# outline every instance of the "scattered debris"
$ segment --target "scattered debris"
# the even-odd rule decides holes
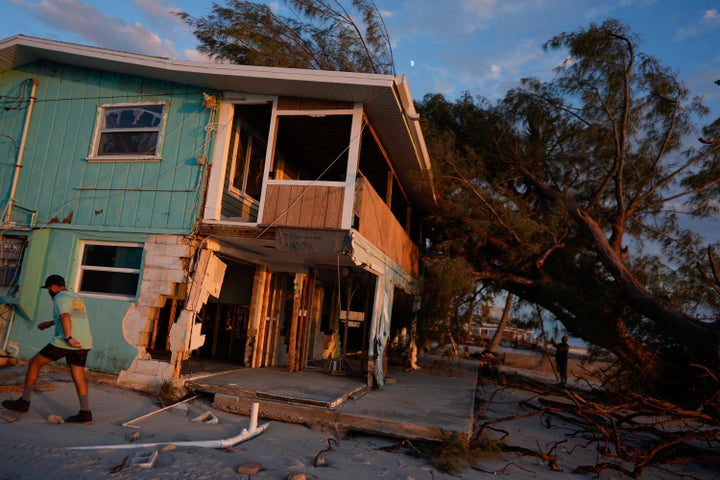
[[[144,468],[152,468],[157,458],[159,451],[157,450],[152,450],[150,451],[144,451],[136,452],[133,456],[132,460],[130,461],[130,465],[139,467]]]
[[[20,414],[8,413],[4,411],[0,411],[0,419],[6,423],[11,423],[19,419]]]
[[[170,405],[164,407],[149,413],[128,421],[120,425],[125,427],[136,428],[140,428],[132,425],[134,423],[166,410],[167,410],[176,406],[196,399],[199,395],[195,395],[174,404]]]
[[[183,386],[171,381],[167,381],[162,384],[159,392],[158,399],[163,407],[173,404],[177,404],[188,394],[187,389]]]
[[[328,448],[320,451],[315,457],[313,461],[313,467],[324,466],[326,465],[326,460],[323,458],[321,458],[321,455],[332,450],[332,443],[335,443],[337,446],[337,441],[332,438],[327,438]]]
[[[191,422],[201,423],[206,424],[218,424],[219,421],[217,417],[207,410],[206,412],[192,419]]]
[[[261,468],[261,464],[256,462],[246,461],[237,467],[237,473],[247,475],[256,475]]]
[[[121,471],[125,466],[129,458],[129,455],[126,455],[123,459],[121,463],[117,465],[110,470],[110,473],[117,473]]]
[[[57,424],[63,424],[65,423],[64,419],[60,416],[52,414],[47,417],[46,420],[48,423]]]
[[[251,407],[251,416],[249,426],[241,431],[238,435],[226,439],[216,440],[209,440],[187,441],[175,442],[176,445],[191,447],[213,448],[224,449],[235,446],[237,444],[249,440],[262,433],[269,427],[269,422],[258,426],[257,422],[259,407],[258,403],[254,402]],[[166,445],[166,441],[161,443],[127,444],[96,446],[66,447],[69,449],[78,450],[120,449],[127,448],[149,448],[159,446]]]
[[[58,389],[58,385],[55,383],[45,383],[39,382],[35,385],[34,390],[42,392],[52,392]],[[23,392],[24,386],[20,384],[14,384],[12,385],[0,385],[0,393],[16,393]]]

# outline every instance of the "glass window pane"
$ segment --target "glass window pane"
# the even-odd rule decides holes
[[[82,264],[86,266],[103,267],[121,268],[140,269],[141,265],[143,251],[142,247],[126,247],[114,245],[86,245],[84,252]]]
[[[257,200],[260,199],[264,169],[266,150],[265,146],[260,140],[254,140],[252,143],[247,174],[247,179],[245,191],[249,195]]]
[[[84,270],[82,276],[80,290],[89,292],[115,294],[131,296],[136,296],[139,278],[139,273],[124,273],[88,270]]]
[[[249,132],[243,128],[239,133],[233,136],[233,140],[238,142],[237,148],[233,148],[235,145],[231,146],[231,152],[235,151],[234,167],[233,186],[239,190],[243,191],[243,184],[245,173],[245,162],[247,154],[247,149],[249,146]],[[241,128],[238,124],[237,128]]]
[[[159,133],[154,131],[146,131],[142,132],[127,132],[105,133],[101,134],[98,150],[98,155],[122,155],[127,154],[150,155],[155,155]]]
[[[104,110],[104,116],[103,129],[124,128],[122,129],[133,128],[156,128],[160,126],[162,118],[163,105],[142,105],[144,106],[120,107],[109,107]]]

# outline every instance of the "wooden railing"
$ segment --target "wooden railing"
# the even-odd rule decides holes
[[[260,224],[264,225],[338,229],[342,227],[342,212],[344,201],[344,188],[337,186],[278,183],[272,183],[267,185],[263,215]],[[388,207],[365,179],[358,178],[355,190],[355,201],[353,213],[357,220],[356,230],[365,238],[387,255],[404,270],[415,276],[419,275],[419,251]]]
[[[400,266],[404,270],[415,276],[419,275],[419,250],[413,243],[407,233],[394,216],[388,207],[366,180],[359,178],[356,184],[356,193],[354,209],[354,214],[359,220],[357,227],[358,232],[381,250]]]

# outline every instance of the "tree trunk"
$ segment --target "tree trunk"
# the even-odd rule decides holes
[[[495,333],[493,337],[487,350],[492,353],[496,353],[499,347],[500,343],[502,339],[503,333],[508,321],[510,314],[511,309],[514,299],[514,294],[509,292],[508,294],[502,316],[498,325]]]
[[[655,322],[665,331],[673,335],[683,344],[694,347],[690,353],[696,362],[710,368],[717,378],[719,372],[718,347],[720,343],[720,331],[718,322],[707,324],[676,310],[671,303],[655,297],[642,285],[627,267],[621,255],[613,249],[600,225],[574,202],[569,200],[537,178],[528,169],[516,165],[517,170],[532,184],[539,195],[553,201],[562,200],[566,206],[567,212],[577,223],[583,235],[593,243],[593,250],[597,255],[599,261],[612,275],[627,299],[629,305],[639,313]]]

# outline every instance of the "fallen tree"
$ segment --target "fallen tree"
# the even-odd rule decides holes
[[[626,26],[612,20],[576,32],[559,34],[546,47],[567,50],[568,58],[550,83],[528,78],[496,105],[468,94],[454,103],[439,95],[428,95],[419,106],[441,196],[437,213],[431,218],[433,241],[429,260],[437,263],[459,258],[472,267],[473,282],[515,295],[520,302],[538,305],[558,318],[572,335],[615,353],[621,365],[615,384],[690,406],[717,400],[720,372],[720,296],[707,281],[714,273],[701,251],[706,247],[702,236],[684,227],[678,215],[702,219],[720,212],[720,143],[708,142],[687,145],[684,140],[697,129],[693,119],[707,112],[700,99],[694,98],[673,71],[637,50],[637,40]],[[705,128],[703,138],[720,138],[720,120]]]

